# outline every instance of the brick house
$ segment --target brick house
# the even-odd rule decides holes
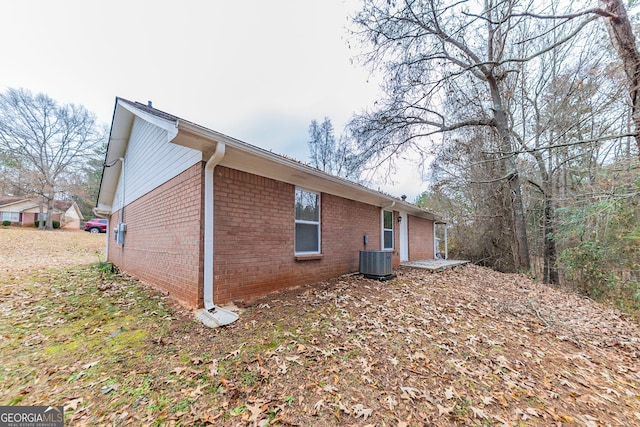
[[[237,301],[249,301],[272,291],[359,271],[359,250],[386,250],[391,252],[394,267],[402,261],[434,258],[434,222],[441,219],[438,215],[405,201],[328,174],[289,158],[280,156],[140,103],[117,98],[99,194],[95,213],[109,219],[107,238],[107,259],[123,270],[166,291],[187,305],[201,310],[199,317],[205,324],[225,324],[236,319],[219,305]]]
[[[23,226],[35,226],[35,221],[39,220],[40,201],[29,198],[8,196],[10,197],[0,197],[0,222],[5,221],[9,221],[13,224]],[[83,218],[82,214],[76,202],[68,200],[54,200],[53,205],[53,220],[61,222],[61,228],[72,229],[79,229]],[[46,221],[47,211],[46,202],[43,207],[44,218]]]

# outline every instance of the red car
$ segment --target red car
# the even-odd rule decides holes
[[[84,230],[93,233],[106,233],[108,224],[108,219],[95,218],[86,222],[84,226]]]

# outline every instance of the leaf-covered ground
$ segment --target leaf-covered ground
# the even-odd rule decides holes
[[[112,273],[104,264],[28,272],[9,274],[0,289],[0,405],[65,405],[68,425],[175,425],[424,426],[476,425],[481,426],[631,426],[640,424],[640,331],[638,323],[603,305],[532,282],[524,275],[505,275],[471,265],[435,275],[416,269],[399,269],[397,280],[379,282],[352,275],[271,295],[242,310],[239,321],[226,328],[214,330],[199,325],[190,313],[162,295],[128,277]],[[14,250],[26,251],[27,234],[22,233]],[[74,238],[90,241],[97,236],[75,232]],[[4,228],[0,233],[3,251],[9,247]],[[73,234],[59,233],[56,245]]]

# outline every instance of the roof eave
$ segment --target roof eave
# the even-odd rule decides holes
[[[191,148],[198,149],[206,155],[213,152],[217,143],[226,144],[225,155],[220,165],[247,172],[257,174],[311,190],[321,191],[382,207],[392,203],[415,216],[431,220],[442,220],[440,215],[394,197],[341,178],[333,176],[298,161],[281,156],[260,148],[242,142],[223,134],[203,127],[187,121],[178,120],[177,125],[179,132],[174,142]]]

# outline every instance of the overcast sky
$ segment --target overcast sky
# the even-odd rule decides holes
[[[240,1],[94,0],[0,1],[1,78],[0,91],[10,87],[45,93],[60,102],[82,104],[104,122],[110,124],[116,95],[139,103],[152,100],[154,107],[257,146],[308,162],[308,125],[314,119],[321,121],[326,116],[330,118],[338,136],[352,115],[372,105],[379,95],[377,79],[351,60],[358,51],[349,49],[346,27],[358,4],[357,0],[248,0]],[[395,196],[406,194],[411,202],[427,187],[420,182],[417,167],[405,167],[393,177],[393,183],[371,185]]]

